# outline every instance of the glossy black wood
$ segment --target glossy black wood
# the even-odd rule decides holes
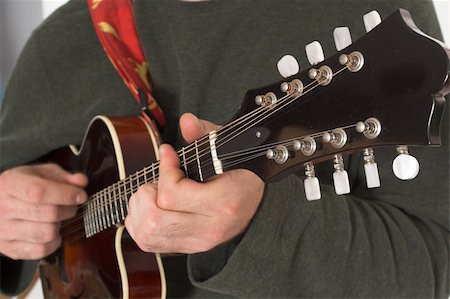
[[[450,68],[449,63],[450,52],[439,43],[419,31],[413,23],[410,14],[400,9],[356,42],[316,66],[328,65],[335,72],[343,67],[339,63],[339,57],[342,53],[349,54],[354,51],[359,51],[364,55],[365,63],[361,70],[353,73],[347,70],[335,76],[329,85],[318,87],[304,95],[298,100],[259,123],[219,149],[219,157],[227,153],[266,144],[287,140],[353,124],[371,117],[379,119],[382,125],[382,132],[378,138],[371,140],[353,130],[348,130],[349,142],[341,149],[337,149],[317,139],[320,149],[310,157],[306,157],[300,152],[292,152],[289,160],[283,164],[279,164],[262,156],[226,169],[246,168],[256,173],[265,181],[273,179],[301,169],[306,161],[319,162],[332,157],[336,153],[348,154],[364,148],[385,145],[440,145],[440,125],[445,103],[443,88],[447,81]],[[267,86],[248,91],[240,110],[233,119],[238,119],[260,107],[255,104],[255,97],[273,91],[279,99],[287,94],[280,91],[280,84],[299,78],[305,86],[314,81],[308,78],[308,69],[298,74]]]

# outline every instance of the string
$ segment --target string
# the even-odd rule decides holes
[[[98,199],[102,201],[100,205],[96,205],[95,214],[97,222],[93,223],[91,219],[89,224],[95,226],[94,229],[96,231],[100,231],[105,229],[111,227],[111,224],[121,223],[118,213],[117,207],[116,196],[113,196],[112,199],[116,205],[116,209],[112,209],[111,199],[109,200],[106,200],[102,194],[106,192],[110,198],[111,190],[115,193],[117,189],[118,191],[122,186],[126,187],[127,180],[131,184],[134,179],[138,179],[138,183],[136,187],[131,189],[131,194],[134,193],[141,184],[139,184],[139,178],[143,175],[148,174],[148,166],[132,175],[119,182],[114,184],[107,188],[98,192],[91,197],[92,202]],[[254,114],[258,113],[259,108],[246,115],[224,127],[229,129],[224,131],[225,132],[243,122]],[[297,99],[310,91],[320,85],[318,84],[305,92],[299,96],[282,106],[277,106],[277,109],[269,110],[270,114],[265,116],[265,118],[282,109],[293,101]],[[111,210],[116,212],[116,217],[118,221],[114,223],[111,219],[110,214],[105,211],[104,207],[109,204]],[[120,204],[123,205],[123,198],[125,200],[128,205],[128,195],[130,195],[130,192],[125,192],[122,196]],[[159,162],[155,162],[151,167],[154,169],[159,167]],[[290,94],[282,99],[281,98],[279,103],[282,103],[284,99],[288,99],[292,95]],[[125,213],[121,206],[122,221],[123,220],[127,211]],[[184,156],[185,154],[185,150],[190,147],[181,148]],[[209,154],[209,149],[207,148],[202,151],[202,157],[206,150]],[[75,221],[79,220],[83,215],[77,218],[79,219],[75,219],[68,224],[71,224]],[[254,124],[247,123],[248,128],[251,128]],[[335,75],[346,69],[344,68],[334,74]],[[159,177],[154,175],[153,182]],[[144,176],[144,183],[148,182],[146,177]],[[235,136],[229,137],[228,136],[228,140],[235,138]],[[185,163],[185,165],[190,163],[193,161],[191,160]],[[207,139],[207,135],[203,138],[198,140]],[[262,107],[264,110],[264,112],[268,111],[266,108]],[[224,144],[229,141],[222,141],[222,144]],[[218,136],[223,134],[223,132],[219,132]],[[257,119],[257,120],[253,122],[257,122],[262,121]],[[245,130],[239,133],[238,135],[245,131]],[[198,146],[193,148],[196,149],[199,147]],[[269,145],[265,145],[266,149]],[[208,174],[212,172],[209,170]],[[204,144],[205,142],[199,143]],[[190,150],[186,151],[189,153]],[[122,197],[125,195],[125,198]],[[107,218],[104,216],[107,215]],[[209,142],[209,138],[207,141]],[[218,147],[222,145],[218,145]],[[98,195],[96,199],[96,195]],[[104,199],[105,203],[103,203]]]
[[[124,179],[92,195],[89,201],[83,205],[83,212],[88,208],[87,218],[92,218],[92,212],[88,213],[92,206],[89,206],[89,202],[101,201],[100,205],[97,205],[94,212],[97,219],[87,219],[87,224],[94,228],[97,232],[110,227],[114,224],[121,223],[120,217],[118,214],[117,199],[116,195],[111,197],[111,193],[115,194],[117,190],[121,191],[122,186],[126,191],[128,182],[130,185],[130,190],[120,194],[120,200],[122,220],[124,219],[128,211],[128,196],[136,192],[139,186],[139,179],[143,177],[144,183],[148,183],[147,174],[153,171],[153,178],[151,182],[156,181],[159,177],[159,173],[155,175],[155,169],[159,169],[159,160],[150,166],[144,168],[138,171]],[[257,108],[217,130],[217,138],[231,131],[231,134],[222,139],[216,147],[217,148],[235,138],[256,124],[289,105],[294,101],[321,85],[317,84],[310,89],[306,89],[317,82],[316,80],[305,87],[305,91],[298,96],[293,98],[291,93],[279,99],[274,109],[261,106]],[[221,156],[221,161],[234,158],[239,156],[246,155],[246,157],[239,160],[234,160],[232,164],[225,162],[223,166],[237,165],[265,154],[266,150],[278,144],[284,144],[291,141],[281,141],[274,144],[266,144],[257,148],[241,150],[238,155],[231,153]],[[185,159],[186,154],[209,142],[209,134],[197,140],[197,144],[191,144],[178,151]],[[71,226],[85,216],[84,213],[79,213],[76,217],[63,224],[63,228]],[[64,235],[71,235],[84,225],[79,223],[70,231],[64,231]],[[238,132],[231,130],[243,123],[246,125],[246,129]],[[183,162],[184,166],[195,161],[199,157],[195,156],[188,160]],[[199,153],[202,158],[206,153],[210,153],[210,148],[205,148]],[[109,213],[108,214],[104,208],[109,205],[110,211],[116,212],[116,217]],[[257,150],[261,152],[253,156],[247,156],[251,150]],[[207,175],[214,174],[216,170],[207,169]],[[347,68],[345,67],[333,74],[333,77]],[[137,179],[138,184],[133,187],[132,182]],[[252,117],[261,112],[262,109],[264,111],[256,118]],[[124,198],[126,203],[125,208],[122,206]],[[114,201],[115,209],[111,208]],[[323,132],[314,134],[320,136]],[[245,122],[249,119],[253,120],[250,122]],[[108,199],[103,195],[108,195]],[[209,163],[212,159],[207,160]]]

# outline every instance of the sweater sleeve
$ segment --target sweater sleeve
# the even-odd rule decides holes
[[[196,286],[240,297],[270,298],[287,297],[327,298],[331,297],[376,298],[392,297],[397,298],[449,298],[449,229],[448,225],[449,209],[449,147],[449,110],[447,105],[442,124],[442,146],[438,148],[411,148],[410,152],[420,160],[420,174],[415,180],[406,182],[396,179],[391,170],[392,160],[395,156],[395,148],[383,148],[375,150],[382,184],[380,188],[367,190],[363,176],[361,156],[353,154],[346,166],[350,169],[352,194],[337,197],[328,177],[332,172],[332,165],[326,163],[317,166],[321,181],[322,201],[307,202],[304,196],[302,176],[292,175],[277,183],[268,184],[267,191],[259,210],[242,239],[219,247],[209,252],[189,256],[188,263],[191,279]],[[420,12],[417,25],[426,32],[439,36],[434,11],[431,2],[422,1],[416,12]]]

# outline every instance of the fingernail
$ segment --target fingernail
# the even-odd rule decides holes
[[[81,194],[78,194],[76,198],[76,202],[77,204],[81,204],[85,202],[86,200],[86,195],[85,197],[84,193],[79,193]]]
[[[161,144],[159,147],[159,154],[160,156],[164,155],[164,154],[167,149],[167,145],[165,144]]]

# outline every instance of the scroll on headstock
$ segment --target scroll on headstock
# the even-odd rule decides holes
[[[351,192],[342,157],[357,152],[363,152],[368,188],[380,186],[373,147],[388,145],[396,147],[399,155],[393,162],[394,173],[401,179],[412,179],[418,174],[418,161],[408,153],[408,146],[440,146],[440,127],[445,105],[444,97],[450,90],[448,77],[450,70],[450,50],[442,43],[426,35],[415,26],[408,11],[400,9],[381,22],[376,11],[366,15],[364,19],[368,33],[352,44],[347,28],[336,28],[335,37],[338,52],[325,60],[317,42],[308,45],[307,52],[311,67],[299,73],[295,60],[291,55],[280,60],[278,67],[285,79],[270,85],[248,91],[241,108],[230,123],[214,136],[217,156],[224,170],[239,168],[249,169],[266,181],[273,180],[304,168],[306,176],[305,185],[307,199],[320,199],[320,188],[314,172],[314,164],[327,160],[333,160],[335,189],[339,195]]]

